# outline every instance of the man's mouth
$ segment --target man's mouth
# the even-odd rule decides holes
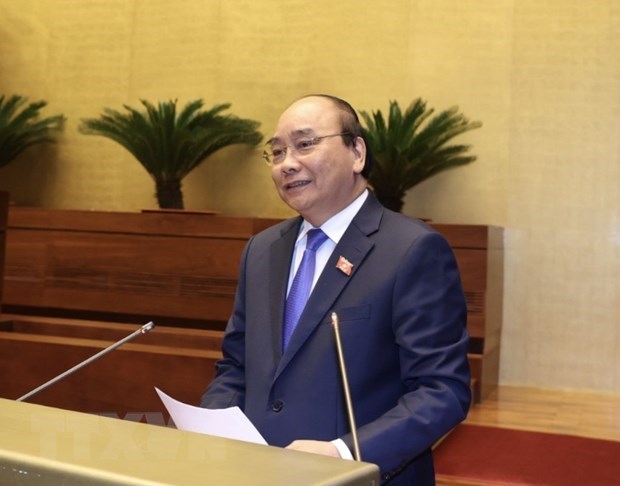
[[[310,183],[311,182],[307,180],[303,180],[301,181],[296,181],[285,185],[285,187],[287,190],[294,189],[305,186],[306,185]]]

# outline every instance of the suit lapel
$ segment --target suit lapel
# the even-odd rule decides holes
[[[330,322],[329,314],[333,307],[334,303],[343,290],[355,280],[356,273],[375,244],[367,237],[378,229],[383,212],[383,208],[376,200],[371,192],[367,200],[349,226],[329,259],[315,287],[301,316],[288,346],[281,359],[275,375],[274,380],[291,361],[299,350],[317,327],[324,322]],[[353,264],[351,274],[347,275],[336,267],[338,261],[341,256]],[[279,332],[275,333],[281,338],[283,300],[280,307]]]
[[[278,363],[281,357],[283,317],[284,313],[284,307],[289,270],[295,243],[299,228],[302,221],[301,217],[291,220],[291,224],[282,229],[281,237],[272,244],[270,251],[270,263],[269,268],[271,269],[269,283],[269,299],[271,321],[272,351],[274,363]]]

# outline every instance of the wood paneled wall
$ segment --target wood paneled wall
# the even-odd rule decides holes
[[[0,191],[0,315],[2,311],[2,303],[4,275],[4,271],[6,232],[8,215],[9,197],[9,193],[5,191]]]
[[[225,217],[189,212],[128,213],[11,207],[9,214],[4,282],[5,298],[5,326],[0,332],[1,355],[0,370],[6,375],[0,384],[0,396],[20,395],[69,367],[110,342],[123,337],[118,333],[129,329],[117,323],[143,323],[150,320],[169,328],[164,332],[157,330],[152,336],[165,335],[168,342],[156,342],[154,336],[129,346],[106,366],[98,364],[87,382],[101,385],[79,391],[79,379],[72,385],[69,380],[45,398],[48,404],[89,411],[108,405],[119,412],[151,409],[157,404],[152,399],[142,400],[143,388],[136,388],[134,369],[139,367],[140,381],[154,384],[163,380],[173,394],[195,401],[213,373],[213,364],[219,355],[219,340],[232,308],[241,252],[249,237],[277,221],[265,219]],[[477,225],[434,225],[447,238],[456,253],[468,303],[468,325],[470,333],[470,353],[475,399],[480,400],[497,385],[498,377],[502,307],[503,232],[500,228]],[[101,398],[106,387],[116,387],[122,392],[115,398]],[[184,377],[181,388],[173,384],[175,375]],[[131,407],[119,402],[131,399]],[[30,375],[26,376],[19,369],[27,369]],[[82,401],[73,398],[82,393]],[[129,388],[118,385],[127,381]]]
[[[220,357],[221,331],[160,327],[145,335],[140,335],[133,340],[31,397],[28,402],[84,412],[109,415],[124,418],[130,413],[137,420],[165,423],[168,415],[154,390],[155,386],[185,403],[197,404],[202,393],[214,375],[215,363]],[[0,397],[15,400],[134,332],[139,326],[126,324],[4,314],[0,327]]]
[[[228,218],[189,212],[180,214],[168,212],[130,213],[12,207],[10,212],[5,275],[6,297],[9,312],[101,319],[119,322],[139,322],[152,319],[156,322],[205,328],[223,326],[232,308],[240,256],[244,245],[251,236],[276,221],[256,218]]]

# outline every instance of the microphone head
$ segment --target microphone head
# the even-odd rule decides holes
[[[155,328],[155,324],[151,321],[142,326],[142,327],[140,330],[142,334],[145,334]]]

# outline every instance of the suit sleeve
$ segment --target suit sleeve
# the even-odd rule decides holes
[[[358,434],[363,459],[380,465],[382,471],[397,472],[418,455],[427,451],[433,443],[464,419],[470,403],[469,370],[467,359],[466,305],[455,257],[447,241],[437,233],[430,232],[416,238],[399,264],[394,282],[391,325],[399,353],[401,380],[403,392],[395,406],[376,419],[360,427]],[[347,435],[342,438],[351,447],[351,436]]]
[[[216,363],[216,374],[214,379],[207,388],[201,399],[200,406],[204,408],[217,409],[238,406],[243,410],[245,403],[245,282],[245,271],[252,238],[244,249],[241,260],[241,267],[233,311],[226,328],[222,348],[223,358]]]

